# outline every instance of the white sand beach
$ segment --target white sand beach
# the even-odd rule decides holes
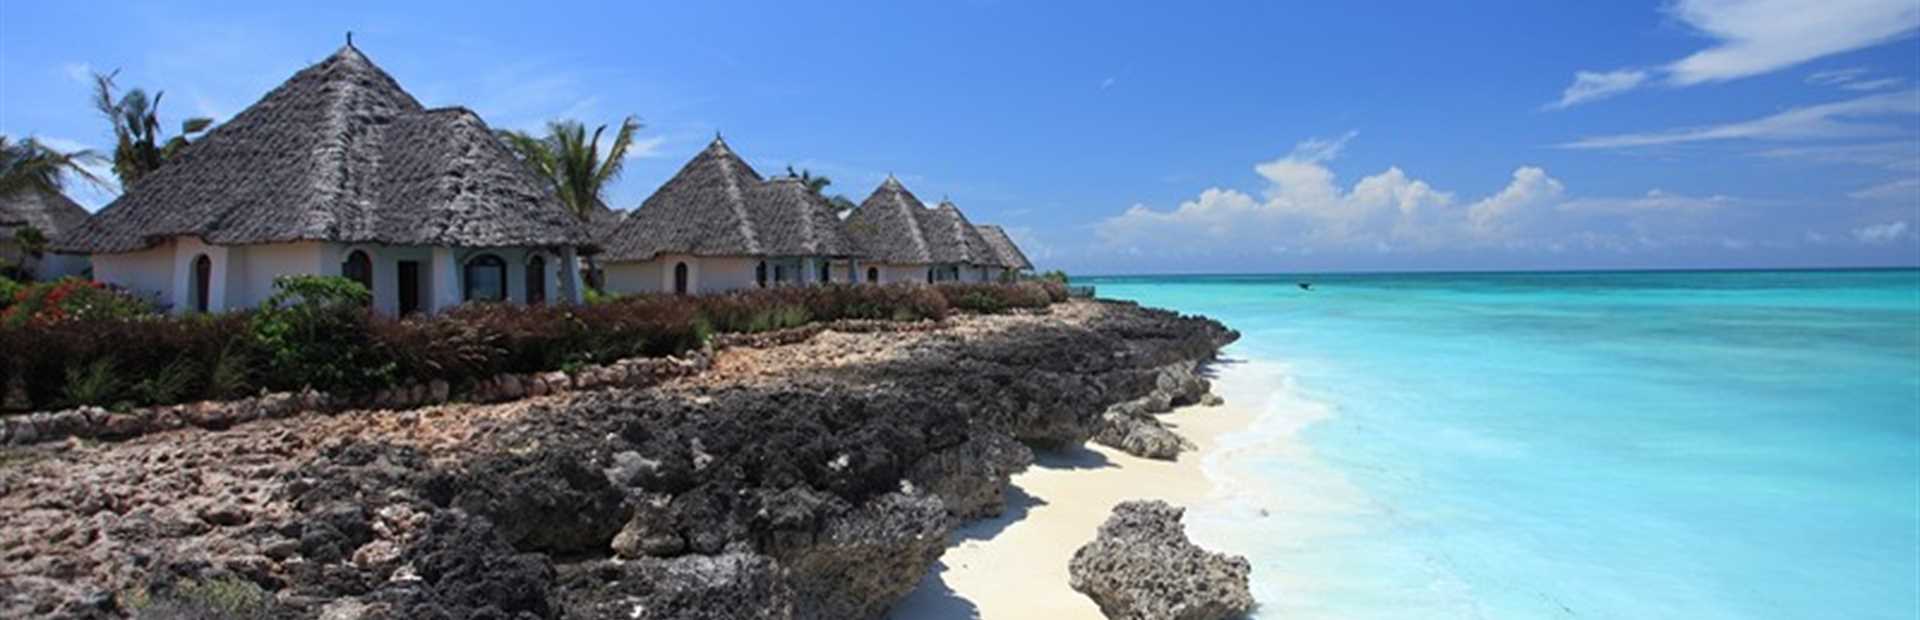
[[[1310,406],[1272,410],[1275,377],[1272,368],[1256,369],[1230,363],[1219,366],[1214,390],[1228,400],[1222,407],[1186,407],[1161,417],[1163,421],[1199,447],[1173,462],[1142,459],[1095,443],[1068,453],[1039,454],[1035,466],[1012,478],[1007,512],[1000,517],[966,524],[955,532],[955,542],[915,592],[893,609],[892,619],[1030,618],[1099,619],[1104,616],[1089,598],[1069,588],[1068,564],[1075,550],[1092,540],[1114,505],[1133,499],[1158,499],[1190,508],[1220,498],[1221,491],[1205,472],[1206,463],[1217,460],[1222,451],[1240,450],[1221,441],[1261,420],[1270,432],[1275,424],[1283,425],[1285,437],[1324,413]],[[1195,539],[1203,545],[1232,554],[1234,549],[1208,545],[1207,540]]]

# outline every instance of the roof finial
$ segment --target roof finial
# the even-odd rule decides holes
[[[349,47],[353,47],[353,34],[350,30],[346,32],[346,45]]]

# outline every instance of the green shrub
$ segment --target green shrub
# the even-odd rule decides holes
[[[114,363],[112,357],[103,357],[86,364],[69,367],[65,374],[63,403],[68,406],[109,405],[113,404],[119,394],[121,384],[119,379],[114,373]]]
[[[1054,298],[1043,284],[1027,282],[1012,285],[973,283],[942,283],[934,287],[953,308],[980,313],[997,313],[1016,308],[1028,309],[1045,307],[1054,303]]]
[[[0,276],[0,310],[4,310],[9,307],[14,303],[16,297],[26,286],[10,278]]]
[[[391,385],[394,364],[377,351],[368,329],[370,296],[366,288],[351,280],[334,276],[283,276],[275,279],[275,292],[252,318],[249,331],[265,369],[263,380],[269,388],[288,390],[307,387],[351,395],[362,395]]]

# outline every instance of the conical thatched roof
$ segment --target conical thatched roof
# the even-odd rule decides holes
[[[920,213],[928,210],[899,180],[890,176],[865,199],[844,221],[847,233],[870,260],[899,264],[929,264],[935,262],[929,241],[922,228]]]
[[[824,200],[795,179],[764,180],[721,139],[717,138],[620,223],[613,233],[602,238],[608,262],[646,261],[664,253],[704,256],[849,256],[857,253]]]
[[[845,232],[841,222],[825,199],[796,177],[787,176],[775,178],[760,185],[751,193],[749,203],[753,226],[766,255],[843,257],[860,255],[860,251]]]
[[[90,216],[85,209],[61,193],[31,189],[26,189],[0,197],[0,242],[11,241],[19,228],[32,227],[50,239],[74,229],[85,223]]]
[[[998,265],[1000,260],[997,254],[953,202],[943,200],[937,208],[920,212],[921,226],[935,262],[974,265]]]
[[[1033,266],[1024,254],[1001,227],[996,225],[980,225],[975,227],[980,235],[993,250],[999,261],[998,265],[1013,270],[1032,270]]]
[[[55,240],[55,250],[78,253],[114,253],[141,250],[172,236],[192,235],[217,244],[248,244],[311,240],[467,247],[584,245],[590,242],[579,222],[525,166],[518,162],[477,115],[463,108],[426,109],[350,44],[319,63],[302,70],[260,100],[191,145],[76,230]]]

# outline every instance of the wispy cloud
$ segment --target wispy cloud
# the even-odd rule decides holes
[[[1107,77],[1100,82],[1099,87],[1101,90],[1105,90],[1113,86],[1117,81],[1115,77]]]
[[[1644,133],[1619,134],[1586,138],[1559,145],[1566,148],[1599,149],[1647,146],[1738,139],[1786,139],[1841,138],[1883,135],[1895,130],[1893,127],[1860,122],[1867,119],[1920,114],[1920,89],[1901,92],[1872,95],[1851,100],[1796,108],[1758,119],[1721,125]]]
[[[1876,200],[1892,202],[1908,205],[1920,204],[1920,178],[1904,178],[1877,185],[1849,193],[1850,197],[1863,200]]]
[[[661,157],[665,154],[660,150],[666,139],[663,135],[635,139],[631,144],[626,156],[630,159],[649,159]]]
[[[1902,220],[1854,228],[1851,232],[1853,237],[1861,243],[1872,245],[1887,244],[1898,240],[1908,235],[1909,227],[1906,221]]]
[[[1646,74],[1657,72],[1666,85],[1681,87],[1733,80],[1772,72],[1831,55],[1879,45],[1907,35],[1920,28],[1920,4],[1907,0],[1756,0],[1741,2],[1722,0],[1680,0],[1666,9],[1672,18],[1714,41],[1708,48],[1661,66],[1650,68],[1626,68],[1609,71],[1579,71],[1558,102],[1548,107],[1561,108],[1625,92],[1646,83]],[[1842,70],[1824,75],[1823,79],[1849,79]],[[1575,93],[1600,93],[1596,96],[1578,97]],[[1639,73],[1643,79],[1624,79]],[[1600,80],[1600,76],[1615,76],[1610,80]]]
[[[1900,77],[1888,77],[1876,79],[1851,82],[1840,85],[1843,89],[1858,91],[1866,91],[1879,90],[1894,87],[1905,83],[1905,79]]]
[[[1823,85],[1835,85],[1859,79],[1870,73],[1870,69],[1863,67],[1850,67],[1846,68],[1817,71],[1809,75],[1805,80],[1808,84]]]
[[[1609,97],[1626,92],[1641,85],[1649,76],[1644,70],[1618,70],[1607,72],[1577,71],[1574,82],[1563,91],[1561,99],[1543,106],[1546,109],[1562,109],[1579,104]]]

